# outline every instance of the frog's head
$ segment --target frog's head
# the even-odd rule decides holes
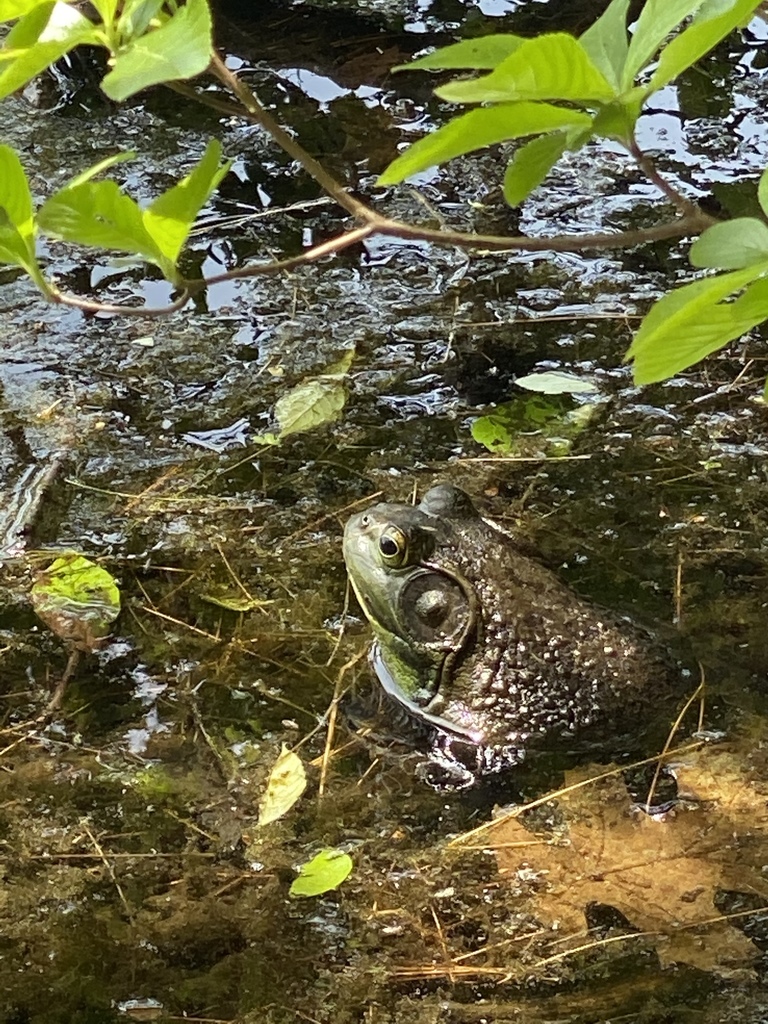
[[[467,495],[451,485],[440,485],[430,490],[418,506],[390,503],[381,503],[349,519],[344,532],[344,555],[352,586],[378,640],[373,657],[378,677],[387,690],[415,710],[427,714],[443,702],[445,690],[458,663],[476,642],[480,623],[479,603],[474,587],[458,564],[456,544],[469,538],[471,525],[483,523]]]

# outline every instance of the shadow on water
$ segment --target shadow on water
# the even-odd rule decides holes
[[[686,272],[685,248],[663,244],[587,257],[514,254],[505,260],[383,239],[296,274],[217,285],[189,316],[119,320],[46,307],[13,271],[0,271],[4,350],[0,373],[0,464],[4,486],[0,789],[0,1016],[10,1024],[135,1020],[400,1022],[545,1021],[759,1021],[764,1013],[766,927],[753,911],[768,903],[764,880],[766,764],[766,419],[755,399],[765,375],[764,337],[758,332],[694,371],[640,390],[620,360],[648,300]],[[692,928],[694,952],[665,953],[666,932],[634,939],[633,915],[585,898],[581,938],[569,942],[535,902],[557,869],[529,854],[502,874],[489,847],[460,851],[446,840],[489,820],[494,802],[534,800],[563,781],[562,767],[539,767],[464,794],[435,793],[417,780],[417,758],[385,736],[365,740],[339,716],[326,749],[327,715],[334,693],[351,685],[364,697],[372,685],[364,656],[370,632],[347,593],[339,541],[345,519],[380,496],[405,501],[442,478],[458,484],[583,595],[686,638],[712,689],[703,725],[728,736],[687,780],[688,815],[699,813],[726,853],[668,898],[736,917],[713,940]],[[441,3],[295,7],[271,4],[245,25],[230,6],[220,31],[234,62],[307,147],[354,187],[367,191],[403,136],[446,116],[421,76],[390,77],[388,69],[422,47],[501,26],[510,31],[584,27],[582,4]],[[113,151],[116,136],[142,139],[138,159],[115,170],[135,196],[151,197],[197,158],[208,135],[218,135],[236,162],[209,215],[189,249],[188,266],[210,274],[266,254],[289,255],[341,228],[341,215],[259,132],[160,92],[116,110],[99,97],[85,62],[0,105],[3,138],[34,158],[39,190]],[[758,22],[661,94],[641,136],[682,188],[740,215],[768,154],[764,100],[765,32]],[[466,159],[379,200],[391,213],[489,232],[591,230],[647,224],[654,193],[619,152],[597,148],[565,162],[520,213],[502,206],[493,156]],[[67,651],[34,617],[27,596],[41,553],[73,548],[103,562],[119,580],[125,608],[107,645],[84,660],[52,722],[37,720],[67,662]],[[471,435],[474,421],[521,397],[514,379],[536,368],[565,368],[597,383],[596,409],[557,460],[540,424],[532,423],[525,462],[490,453]],[[353,353],[343,418],[274,445],[256,440],[273,430],[275,401]],[[168,287],[139,269],[51,244],[42,254],[62,283],[114,303],[136,293],[151,306],[168,301]],[[297,747],[310,775],[307,794],[282,820],[259,829],[258,802],[282,744]],[[302,901],[287,894],[298,866],[326,846],[348,850],[356,867],[339,891]],[[581,821],[609,833],[606,804],[550,804],[524,821],[532,836]],[[660,863],[649,874],[677,878],[660,837]],[[622,753],[606,738],[602,761]],[[608,876],[605,863],[575,873]]]

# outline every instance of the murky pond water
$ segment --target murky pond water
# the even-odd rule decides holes
[[[46,306],[13,270],[0,270],[3,357],[0,366],[0,464],[4,489],[0,789],[0,1014],[12,1024],[137,1019],[232,1021],[758,1021],[764,1018],[766,926],[746,912],[768,904],[766,809],[766,468],[768,420],[758,397],[766,371],[765,336],[758,331],[704,366],[651,388],[635,388],[621,357],[648,300],[686,272],[685,247],[665,244],[590,256],[484,256],[383,239],[299,272],[215,286],[192,311],[168,318],[91,316]],[[605,904],[584,889],[585,930],[570,943],[532,896],[561,869],[534,856],[499,865],[489,849],[448,847],[447,840],[488,820],[494,803],[535,799],[563,780],[544,765],[463,794],[433,792],[416,778],[417,755],[355,732],[354,719],[329,713],[334,696],[353,685],[352,707],[369,692],[368,629],[347,593],[339,539],[346,518],[379,496],[406,501],[440,479],[458,483],[496,520],[532,544],[581,593],[665,632],[681,631],[706,672],[709,694],[702,726],[727,738],[680,772],[723,858],[716,866],[671,846],[661,830],[646,838],[648,872],[678,885],[667,898],[738,916],[714,933],[691,929],[691,950],[639,922],[614,888]],[[422,76],[389,77],[387,69],[421,47],[482,28],[581,28],[590,15],[577,5],[487,1],[476,7],[455,3],[368,5],[368,12],[275,7],[256,22],[223,21],[220,34],[237,66],[312,152],[364,193],[405,137],[445,116]],[[160,92],[115,111],[89,83],[88,64],[0,106],[2,136],[23,154],[39,194],[131,139],[140,155],[121,170],[134,196],[150,197],[197,159],[208,136],[217,135],[236,162],[209,215],[190,248],[188,266],[209,274],[267,254],[286,257],[342,228],[343,217],[258,130]],[[758,20],[656,99],[640,135],[675,182],[731,213],[743,213],[768,154],[765,24]],[[595,147],[564,164],[519,214],[502,206],[492,157],[465,160],[377,200],[387,212],[491,233],[589,231],[649,223],[654,193],[621,153]],[[40,554],[74,548],[102,561],[120,580],[125,609],[107,646],[83,660],[53,721],[38,720],[68,661],[67,650],[35,617],[27,597]],[[547,366],[568,369],[598,385],[596,408],[561,458],[533,424],[521,459],[491,453],[472,438],[472,423],[506,403],[525,400],[514,377]],[[155,307],[169,301],[168,287],[139,269],[53,245],[45,254],[62,285],[115,303],[133,294]],[[352,356],[343,418],[274,446],[257,440],[272,429],[276,400]],[[282,743],[296,748],[308,767],[310,788],[292,811],[269,827],[257,827],[259,798]],[[288,897],[296,868],[324,846],[349,851],[355,870],[339,891],[307,900]],[[603,789],[595,805],[549,805],[547,813],[609,836],[616,793]],[[634,910],[663,897],[641,883]],[[579,869],[595,883],[613,863]],[[548,825],[531,811],[531,835]]]

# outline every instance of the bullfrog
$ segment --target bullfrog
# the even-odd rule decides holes
[[[570,589],[555,573],[530,556],[512,536],[481,516],[464,490],[446,483],[431,488],[418,506],[383,502],[349,518],[344,533],[344,556],[354,592],[375,636],[370,658],[378,681],[402,719],[428,739],[433,763],[442,764],[456,789],[471,784],[479,777],[520,763],[533,748],[574,749],[594,736],[639,732],[653,707],[671,693],[680,694],[685,674],[647,632],[630,620],[603,610]]]

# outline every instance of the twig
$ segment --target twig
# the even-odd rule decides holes
[[[115,873],[111,863],[104,852],[98,841],[93,834],[87,822],[84,819],[81,824],[105,866],[108,872],[123,905],[130,923],[134,924],[134,918],[133,913]]]
[[[672,726],[658,760],[646,801],[645,809],[646,813],[650,814],[654,794],[663,765],[678,729],[687,712],[697,698],[702,697],[705,689],[705,675],[703,667],[700,663],[700,682],[679,713]]]

